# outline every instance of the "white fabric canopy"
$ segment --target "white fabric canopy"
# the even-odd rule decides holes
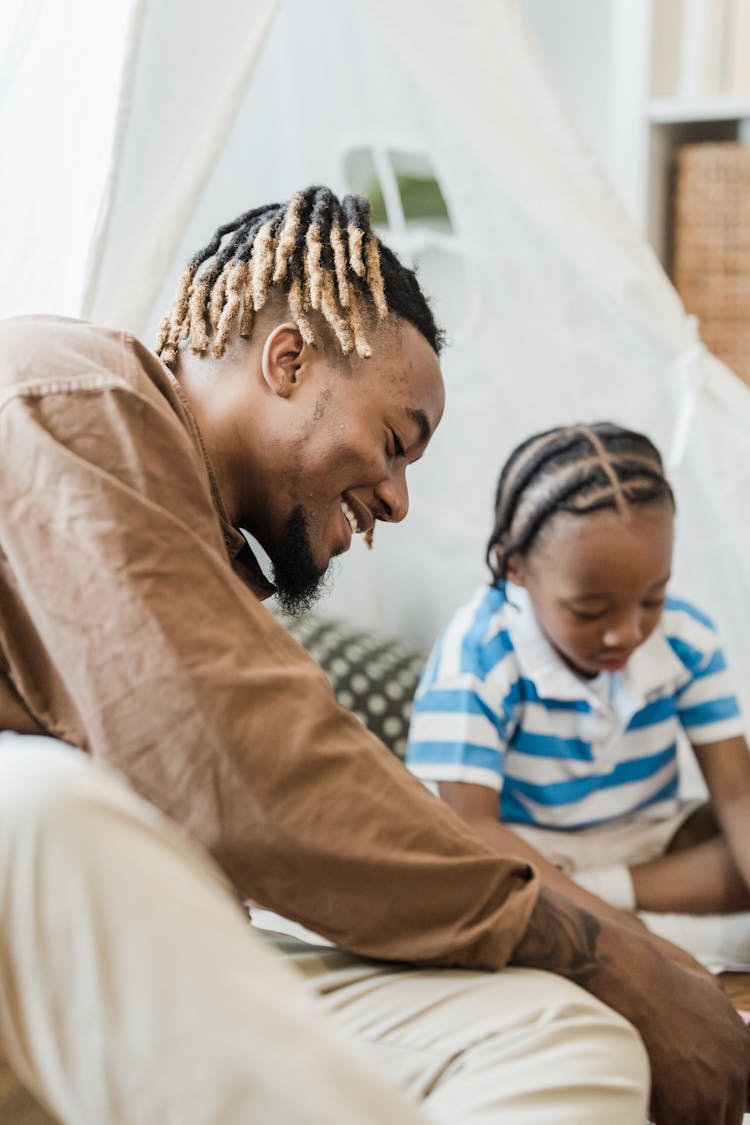
[[[369,152],[384,181],[394,152],[418,156],[433,169],[450,212],[450,231],[407,223],[391,197],[386,240],[417,263],[453,338],[444,361],[448,391],[447,415],[426,459],[412,470],[410,519],[400,528],[379,528],[372,555],[355,544],[337,579],[330,611],[428,643],[449,613],[483,577],[483,546],[491,524],[491,499],[500,465],[513,445],[534,430],[564,422],[608,418],[648,431],[668,457],[680,507],[674,588],[698,601],[718,619],[748,714],[750,696],[750,396],[743,384],[707,354],[653,253],[636,232],[559,101],[513,0],[315,0],[216,1],[210,7],[193,0],[110,0],[107,6],[72,0],[63,14],[53,0],[32,0],[14,10],[0,50],[9,52],[0,98],[3,151],[18,154],[3,182],[0,313],[46,310],[77,314],[129,328],[148,339],[185,260],[217,226],[254,203],[287,196],[303,183],[326,182],[339,191],[351,189],[351,153]]]

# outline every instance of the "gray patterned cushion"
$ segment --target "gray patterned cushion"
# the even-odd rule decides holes
[[[400,758],[404,758],[413,698],[425,660],[425,654],[417,648],[400,640],[392,639],[373,631],[354,628],[345,623],[309,613],[297,618],[277,613],[278,618],[326,672],[339,702],[350,710]]]

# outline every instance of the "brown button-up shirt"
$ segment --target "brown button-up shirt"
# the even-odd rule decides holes
[[[240,535],[228,522],[195,421],[175,379],[152,353],[130,336],[69,320],[35,317],[0,323],[0,728],[54,735],[117,767],[140,793],[193,833],[208,848],[244,897],[253,898],[354,951],[379,958],[492,968],[504,965],[522,935],[536,898],[538,880],[527,863],[494,855],[335,700],[324,674],[259,601],[270,590]]]

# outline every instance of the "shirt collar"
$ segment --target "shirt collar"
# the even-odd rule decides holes
[[[637,648],[621,675],[635,693],[647,701],[664,695],[667,690],[677,690],[686,684],[690,678],[690,673],[674,651],[667,638],[662,621],[643,644]]]
[[[585,688],[585,681],[575,675],[561,659],[542,631],[533,609],[529,595],[525,589],[506,581],[505,594],[510,611],[509,630],[522,674],[534,683],[541,696],[555,699],[580,700]]]
[[[506,599],[510,608],[509,629],[521,672],[533,682],[541,696],[560,700],[587,700],[593,708],[602,708],[601,698],[592,690],[586,679],[578,676],[563,662],[544,634],[537,620],[527,591],[508,582],[506,586]],[[676,690],[686,682],[690,675],[673,650],[661,624],[635,652],[622,672],[608,673],[613,679],[613,698],[618,700],[618,709],[633,714],[651,700],[663,696],[668,690]]]
[[[266,577],[255,555],[247,542],[241,534],[237,533],[242,540],[242,544],[234,556],[230,555],[234,570],[246,584],[250,586],[258,598],[263,600],[276,594],[276,588]]]

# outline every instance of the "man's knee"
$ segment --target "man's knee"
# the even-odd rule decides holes
[[[110,776],[94,764],[88,756],[73,747],[52,738],[3,732],[0,736],[0,847],[6,859],[14,847],[38,845],[48,837],[52,843],[57,838],[74,834],[85,837],[88,825],[87,811],[101,804],[103,784],[112,784]]]
[[[459,1107],[469,1101],[476,1108],[476,1120],[497,1120],[582,1125],[606,1120],[611,1125],[640,1125],[645,1120],[650,1078],[647,1054],[638,1033],[627,1021],[579,987],[551,973],[510,968],[488,978],[484,986],[473,978],[467,991],[460,991],[449,1006],[452,1026],[447,1041],[459,1066],[449,1066],[429,1097],[437,1120],[455,1120]]]
[[[188,866],[192,876],[198,869],[226,892],[226,878],[193,839],[134,791],[123,776],[79,750],[52,738],[0,733],[0,890],[14,884],[64,871],[67,881],[78,875],[90,886],[112,885],[112,869],[120,870],[120,879],[138,863],[145,879],[157,862],[168,863],[175,877]]]
[[[3,818],[23,815],[39,805],[54,801],[67,793],[75,792],[82,774],[82,764],[87,761],[86,755],[70,746],[50,737],[3,732],[0,736],[0,808]]]
[[[556,977],[551,992],[548,1012],[545,1016],[560,1042],[563,1052],[567,1052],[579,1062],[579,1052],[584,1054],[593,1071],[634,1080],[637,1085],[647,1088],[650,1080],[650,1074],[647,1054],[639,1033],[625,1018],[578,986]]]
[[[531,1048],[538,1071],[535,1079],[541,1091],[547,1085],[556,1095],[577,1097],[576,1090],[585,1087],[599,1091],[605,1103],[645,1105],[650,1083],[650,1069],[646,1051],[638,1032],[627,1020],[578,986],[553,974],[529,970],[505,970],[497,980],[497,998],[515,1004],[518,1017],[511,1035],[500,1033],[494,1041],[499,1055],[507,1067],[509,1049],[519,1048],[518,1064]],[[512,999],[508,994],[508,983],[519,994]]]

